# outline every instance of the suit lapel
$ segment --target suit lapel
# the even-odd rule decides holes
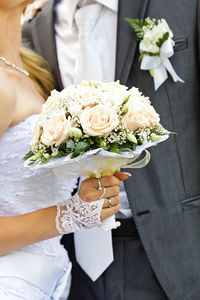
[[[131,27],[125,20],[126,17],[133,18],[144,19],[147,6],[149,0],[119,0],[118,17],[118,30],[117,43],[116,66],[116,71],[115,76],[116,80],[120,79],[121,84],[126,84],[130,70],[136,51],[138,45],[137,38],[135,33]]]
[[[57,57],[56,46],[55,38],[54,25],[54,0],[49,0],[45,6],[42,11],[42,14],[38,16],[37,25],[37,33],[42,56],[50,63],[54,77],[56,80],[56,88],[60,90],[61,89],[63,89],[63,85],[61,79],[60,74]]]

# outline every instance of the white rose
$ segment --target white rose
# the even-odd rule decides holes
[[[117,114],[113,109],[108,107],[104,105],[97,105],[91,108],[84,109],[80,116],[80,121],[84,132],[90,136],[106,136],[110,134],[114,128],[118,126],[119,122],[119,118]]]
[[[141,53],[144,52],[151,53],[155,53],[153,54],[159,53],[159,47],[155,44],[151,42],[153,41],[147,38],[145,38],[140,42],[139,47]]]
[[[169,32],[169,37],[172,38],[173,38],[173,33],[170,29],[165,19],[161,19],[160,23],[163,29],[164,34],[165,32]]]
[[[41,140],[46,146],[50,146],[55,145],[56,147],[63,143],[68,139],[70,134],[69,130],[71,127],[71,121],[70,119],[66,119],[65,113],[66,112],[62,111],[60,112],[56,112],[45,119],[44,118],[42,124],[43,130],[43,134],[42,132]]]
[[[154,53],[159,52],[159,49],[156,44],[159,40],[163,38],[164,34],[169,33],[169,37],[172,38],[173,36],[173,34],[164,18],[163,19],[159,20],[157,25],[155,25],[152,29],[148,29],[145,31],[144,38],[141,42],[140,45],[142,42],[141,49],[149,49],[150,50],[145,52],[150,52]],[[150,51],[151,47],[153,49]],[[157,52],[156,50],[157,47]],[[142,50],[144,51],[146,50]]]

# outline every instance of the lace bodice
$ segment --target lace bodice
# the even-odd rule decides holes
[[[0,215],[3,216],[16,215],[30,212],[35,210],[54,205],[63,201],[70,197],[71,193],[76,185],[76,180],[72,180],[66,182],[57,178],[54,174],[52,170],[48,169],[32,170],[24,167],[23,157],[25,153],[29,151],[29,143],[33,135],[34,125],[38,115],[31,115],[23,121],[15,126],[7,129],[0,140]],[[59,242],[60,237],[58,237],[29,246],[22,250],[40,255],[46,255],[55,260],[57,264],[63,264],[64,259],[66,262],[66,252]]]

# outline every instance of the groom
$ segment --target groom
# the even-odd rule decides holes
[[[117,217],[121,219],[122,226],[113,232],[114,261],[94,283],[79,266],[75,259],[73,245],[68,237],[63,237],[63,242],[68,250],[73,262],[72,283],[71,293],[69,299],[74,300],[135,300],[198,300],[200,296],[200,165],[200,100],[199,69],[200,43],[200,0],[118,0],[98,0],[101,6],[101,11],[90,33],[89,48],[96,38],[96,50],[93,55],[101,54],[101,70],[94,59],[93,66],[89,65],[87,70],[87,59],[81,62],[85,65],[85,69],[79,70],[76,64],[79,43],[76,13],[84,5],[84,1],[66,0],[55,1],[50,0],[31,22],[25,23],[23,31],[24,41],[50,62],[56,82],[56,88],[60,90],[69,84],[73,84],[75,78],[78,74],[85,78],[94,72],[94,76],[101,71],[106,80],[119,79],[122,84],[138,87],[145,95],[149,96],[155,108],[161,117],[162,124],[168,129],[178,134],[170,136],[168,141],[151,150],[152,157],[148,166],[142,169],[133,171],[133,175],[125,184],[125,190],[121,190],[122,207],[121,212]],[[155,92],[152,78],[147,71],[140,70],[138,44],[135,33],[125,20],[126,17],[143,19],[148,16],[165,19],[174,33],[175,47],[175,54],[170,60],[178,74],[184,79],[185,83],[174,83],[169,77],[161,87]],[[86,6],[94,3],[89,1]],[[89,19],[87,14],[84,19]]]

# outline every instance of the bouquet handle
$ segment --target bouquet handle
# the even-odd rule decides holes
[[[131,163],[121,167],[124,168],[141,168],[145,166],[149,163],[151,157],[150,153],[146,150],[145,151],[146,153],[144,158],[134,163],[133,161],[135,161],[141,154],[136,155],[134,159],[135,160],[131,159]],[[99,225],[99,228],[105,231],[107,231],[118,228],[121,225],[119,221],[116,221],[115,216],[116,215],[114,215],[107,218],[103,221],[101,225]],[[113,175],[113,172],[112,174],[108,172],[107,171],[107,175]]]

